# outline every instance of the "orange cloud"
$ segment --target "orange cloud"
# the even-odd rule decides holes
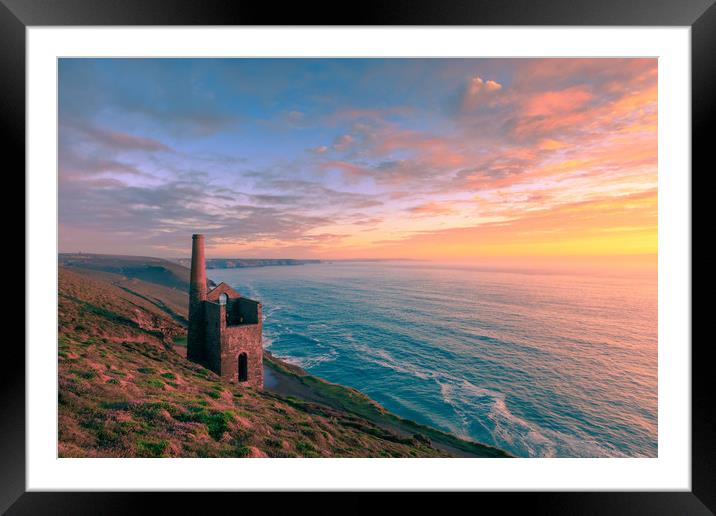
[[[430,202],[410,208],[409,212],[424,216],[434,216],[451,214],[456,213],[456,209],[447,203]]]
[[[529,117],[542,116],[552,117],[571,112],[581,109],[586,103],[593,99],[593,95],[585,86],[578,86],[559,91],[550,91],[533,96],[527,99],[523,107],[523,116]]]
[[[558,140],[552,139],[543,139],[538,145],[538,150],[557,150],[562,149],[569,146],[567,144]]]

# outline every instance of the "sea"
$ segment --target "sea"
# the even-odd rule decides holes
[[[335,262],[300,265],[208,270],[208,276],[217,283],[223,280],[242,294],[263,302],[264,347],[275,355],[329,381],[358,389],[397,415],[475,441],[495,446],[519,457],[657,457],[657,277],[655,271],[598,272],[527,269],[498,269],[414,261]]]

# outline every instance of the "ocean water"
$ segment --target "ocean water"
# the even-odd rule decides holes
[[[208,270],[208,276],[216,282],[225,281],[243,294],[263,302],[265,349],[323,378],[359,389],[395,414],[526,457],[657,457],[657,282],[655,273],[595,274],[565,274],[538,271],[492,270],[417,262],[336,262],[296,266]]]

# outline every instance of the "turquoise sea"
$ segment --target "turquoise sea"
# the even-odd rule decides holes
[[[534,270],[493,270],[431,263],[397,262],[338,262],[293,266],[208,270],[208,276],[216,282],[225,281],[243,294],[263,302],[265,349],[325,379],[359,389],[395,414],[527,457],[656,457],[657,449],[657,273],[562,273]]]

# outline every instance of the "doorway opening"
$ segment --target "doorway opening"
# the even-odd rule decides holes
[[[238,360],[238,378],[239,382],[245,382],[248,380],[247,353],[240,353]]]

